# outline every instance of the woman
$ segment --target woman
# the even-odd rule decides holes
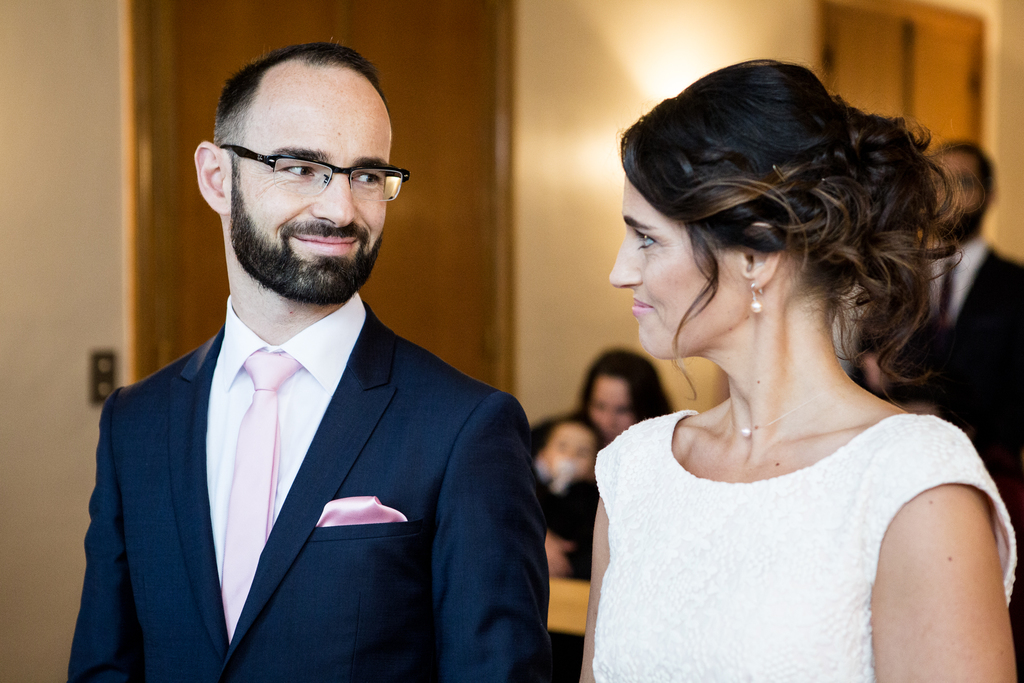
[[[664,415],[670,412],[669,404],[655,369],[649,361],[633,352],[622,350],[612,350],[604,353],[594,362],[589,370],[582,390],[580,415],[585,417],[597,430],[601,439],[600,448],[606,446],[623,431],[637,422],[653,417]]]
[[[832,321],[855,321],[862,336],[873,340],[882,370],[893,374],[893,356],[927,314],[930,261],[945,254],[928,248],[954,217],[944,173],[923,153],[928,141],[906,130],[902,122],[864,114],[831,97],[811,72],[798,66],[761,60],[735,65],[706,76],[641,118],[622,137],[625,237],[611,275],[612,285],[633,290],[641,344],[660,359],[700,356],[716,362],[728,376],[730,399],[701,415],[688,411],[638,424],[601,453],[596,470],[601,497],[596,526],[583,681],[1015,681],[1007,604],[1016,548],[1004,506],[966,436],[938,418],[906,414],[856,386],[840,368],[832,342]]]

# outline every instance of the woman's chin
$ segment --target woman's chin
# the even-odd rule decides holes
[[[680,357],[671,343],[667,343],[659,338],[658,340],[647,338],[642,333],[639,339],[641,347],[651,356],[657,359],[664,360],[674,360]]]

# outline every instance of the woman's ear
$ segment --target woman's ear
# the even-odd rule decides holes
[[[201,193],[211,208],[223,217],[229,217],[231,210],[231,160],[228,152],[209,142],[203,141],[198,147],[194,155],[198,182]]]
[[[741,262],[741,276],[751,283],[755,283],[760,290],[767,287],[778,271],[783,252],[764,253],[749,249],[740,249],[738,257]]]

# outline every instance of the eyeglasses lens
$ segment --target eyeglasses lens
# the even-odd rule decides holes
[[[366,169],[353,169],[349,176],[353,196],[360,199],[379,201],[388,201],[394,199],[400,190],[402,179],[399,173],[390,170],[370,168]]]
[[[277,161],[274,170],[275,183],[279,188],[304,195],[316,195],[323,191],[332,178],[333,172],[329,167],[313,162],[283,158]],[[352,170],[348,178],[353,197],[357,199],[376,201],[390,201],[398,195],[402,182],[402,173],[385,169],[366,168]]]
[[[277,160],[274,169],[274,179],[277,186],[282,189],[304,195],[315,195],[321,192],[326,187],[332,176],[332,172],[330,168],[317,163],[294,159],[283,158]]]

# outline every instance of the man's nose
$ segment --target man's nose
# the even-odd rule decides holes
[[[352,194],[348,176],[340,173],[335,173],[325,189],[319,194],[315,196],[311,211],[314,216],[331,222],[338,226],[347,225],[353,222],[356,213],[355,202]]]

